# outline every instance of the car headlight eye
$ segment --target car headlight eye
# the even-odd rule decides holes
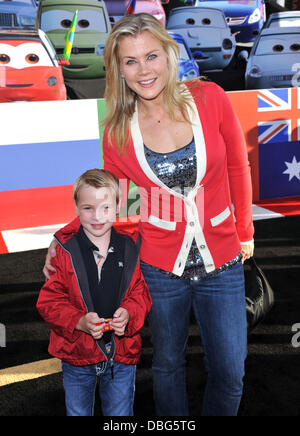
[[[104,45],[100,44],[98,46],[97,44],[96,50],[96,54],[99,56],[103,56],[104,50]]]
[[[258,22],[261,18],[261,12],[259,8],[256,8],[252,14],[251,14],[249,18],[248,23],[251,24]]]
[[[222,45],[225,50],[227,50],[232,49],[233,45],[231,40],[229,39],[224,39]]]
[[[21,25],[25,27],[28,26],[33,27],[35,24],[35,17],[29,16],[22,16],[21,14],[20,19]]]
[[[47,81],[49,86],[55,86],[57,83],[57,78],[54,76],[50,76],[52,77],[49,77]]]
[[[197,72],[195,71],[197,70],[192,69],[187,72],[188,73],[183,74],[182,79],[180,80],[184,81],[189,80],[195,78],[199,77],[198,76]]]
[[[249,76],[253,78],[258,78],[262,77],[262,73],[259,67],[258,66],[254,66],[250,69],[249,74]]]

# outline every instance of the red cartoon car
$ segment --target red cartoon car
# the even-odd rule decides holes
[[[66,100],[66,88],[64,82],[61,65],[68,61],[58,61],[55,51],[48,38],[42,30],[12,29],[0,29],[0,102],[31,101],[62,100]]]

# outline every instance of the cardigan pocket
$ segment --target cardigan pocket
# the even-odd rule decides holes
[[[231,215],[231,212],[229,206],[227,206],[227,208],[219,214],[213,218],[210,219],[211,223],[212,226],[214,227],[219,225],[220,224]]]
[[[161,219],[153,215],[150,215],[148,219],[148,222],[153,225],[160,228],[167,230],[174,231],[176,228],[176,222],[172,222],[164,220]]]

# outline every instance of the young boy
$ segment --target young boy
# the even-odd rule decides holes
[[[62,360],[63,379],[65,392],[67,416],[91,416],[94,411],[94,397],[97,375],[101,375],[100,382],[100,393],[103,416],[133,416],[133,411],[135,376],[136,365],[141,353],[141,338],[139,332],[151,307],[151,299],[139,266],[139,247],[130,236],[117,233],[113,227],[119,205],[119,180],[109,171],[94,169],[87,171],[78,178],[74,185],[74,199],[76,212],[79,218],[54,235],[59,244],[53,261],[56,271],[42,288],[37,303],[37,309],[51,328],[49,353]]]

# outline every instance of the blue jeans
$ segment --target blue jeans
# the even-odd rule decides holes
[[[205,357],[205,364],[208,375],[202,410],[202,416],[233,416],[237,415],[243,389],[244,363],[247,353],[247,329],[243,267],[240,261],[230,269],[213,276],[197,281],[185,279],[172,278],[141,261],[142,271],[153,301],[152,309],[148,318],[153,346],[153,363],[152,368],[154,397],[157,416],[185,416],[189,414],[186,384],[185,356],[186,354],[191,307],[192,308],[200,331]]]
[[[97,380],[97,376],[100,376],[99,392],[101,400],[102,412],[104,416],[133,416],[133,409],[135,389],[135,382],[136,366],[114,362],[113,373],[114,377],[112,378],[110,363],[102,362],[96,365],[76,366],[71,365],[62,361],[63,379],[65,394],[66,410],[68,416],[93,416],[94,412],[95,391]]]

